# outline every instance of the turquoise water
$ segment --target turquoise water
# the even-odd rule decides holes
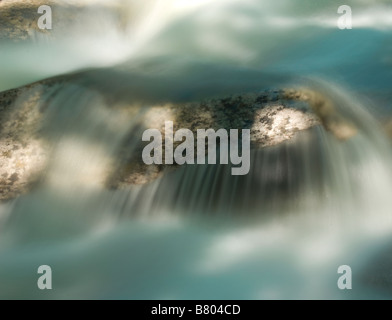
[[[379,124],[391,114],[392,58],[392,7],[388,1],[345,1],[353,10],[353,30],[338,30],[337,25],[339,0],[321,4],[314,1],[195,1],[191,6],[187,1],[173,1],[164,3],[154,2],[118,1],[124,13],[129,11],[129,25],[119,29],[115,16],[108,12],[87,11],[81,14],[80,23],[61,30],[53,30],[54,38],[36,35],[33,40],[19,43],[2,41],[0,53],[0,90],[5,90],[48,77],[73,72],[80,72],[70,85],[49,90],[44,98],[50,101],[45,117],[44,133],[52,149],[49,169],[39,187],[32,192],[0,206],[0,297],[52,299],[87,298],[172,299],[334,299],[389,298],[391,290],[387,254],[392,239],[390,145]],[[233,178],[224,167],[208,166],[185,167],[146,186],[114,191],[104,189],[98,179],[132,128],[132,123],[104,98],[109,92],[117,103],[142,102],[147,111],[154,103],[186,101],[243,92],[302,86],[318,89],[335,102],[338,110],[350,118],[361,131],[357,136],[346,142],[339,142],[322,128],[299,136],[295,143],[252,153],[252,170],[247,178]],[[51,266],[53,273],[53,290],[42,291],[37,288],[37,267],[44,264]],[[339,265],[350,265],[353,271],[353,290],[342,291],[336,286]],[[136,133],[130,140],[130,149],[138,138]]]

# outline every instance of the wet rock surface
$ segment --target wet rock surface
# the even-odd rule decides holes
[[[38,8],[42,5],[54,5],[54,1],[38,0],[12,1],[8,0],[0,1],[0,40],[2,39],[23,40],[32,37],[35,32],[46,33],[48,31],[39,29],[37,22],[40,16],[38,13]]]
[[[39,176],[44,168],[48,158],[47,149],[45,145],[45,141],[39,135],[40,112],[39,105],[40,94],[38,90],[33,94],[30,93],[28,88],[24,88],[0,93],[0,197],[0,201],[9,199],[26,192],[39,180]]]
[[[316,111],[310,93],[318,96],[316,106],[320,105],[321,96],[309,91],[299,92],[291,90],[270,90],[261,92],[238,94],[221,98],[206,99],[198,102],[156,104],[143,109],[133,104],[122,106],[127,111],[125,116],[129,119],[130,131],[114,155],[109,168],[105,169],[106,177],[102,179],[106,187],[112,189],[125,188],[131,184],[142,185],[158,178],[167,171],[176,169],[178,165],[145,165],[142,161],[142,150],[148,143],[141,140],[142,133],[145,129],[154,128],[160,130],[164,136],[165,121],[173,121],[175,131],[182,128],[190,129],[196,137],[197,129],[250,129],[251,137],[251,148],[255,149],[274,146],[291,140],[298,132],[322,125],[340,140],[349,139],[355,132],[350,123],[337,114],[332,105],[325,117],[322,112]],[[60,89],[77,79],[78,75],[48,79],[20,88],[0,93],[0,200],[12,199],[18,195],[29,191],[33,185],[40,181],[50,161],[50,144],[41,130],[44,112],[51,99],[46,93],[54,88]],[[106,106],[116,112],[116,100]],[[138,119],[136,125],[134,120],[137,115]],[[345,125],[351,130],[344,130]],[[103,97],[106,93],[99,92]]]
[[[2,0],[0,3],[0,40],[25,41],[23,40],[33,39],[37,36],[41,35],[48,36],[53,36],[54,32],[60,31],[66,34],[68,29],[79,26],[84,19],[92,14],[97,14],[98,16],[103,12],[110,10],[115,20],[119,21],[119,27],[124,23],[124,17],[125,13],[118,9],[115,3],[111,1],[107,3],[101,2],[97,4],[90,0],[71,1],[47,0]],[[40,29],[38,26],[38,20],[43,14],[38,13],[38,8],[43,5],[50,6],[52,13],[52,30]],[[94,8],[89,6],[94,3]]]
[[[306,102],[312,109],[321,121],[325,129],[334,135],[338,139],[343,141],[352,138],[357,134],[358,130],[354,124],[349,119],[345,117],[339,112],[337,110],[332,100],[327,98],[318,92],[307,89],[300,89],[296,90],[286,90],[283,96],[287,99]]]
[[[123,144],[127,146],[132,144],[132,138],[135,134],[141,137],[141,129],[152,128],[160,130],[162,135],[165,136],[165,121],[173,121],[173,130],[176,131],[183,128],[191,130],[196,138],[198,129],[212,129],[216,131],[222,128],[227,130],[232,129],[250,129],[251,148],[259,148],[273,146],[292,139],[297,132],[308,129],[320,124],[319,118],[302,102],[294,102],[283,98],[283,91],[265,91],[267,92],[239,94],[228,97],[180,104],[167,104],[154,106],[143,116],[143,126],[139,127],[139,133],[131,132],[130,139]],[[139,144],[134,152],[129,153],[126,147],[118,157],[119,161],[108,181],[107,185],[111,188],[120,188],[125,187],[129,184],[143,184],[157,178],[167,169],[172,169],[176,165],[144,165],[141,158],[143,147],[148,143],[144,142]],[[174,142],[174,148],[181,142]],[[166,146],[163,142],[163,151]]]

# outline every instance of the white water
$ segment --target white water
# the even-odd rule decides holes
[[[353,5],[361,18],[354,21],[354,30],[340,31],[331,23],[337,16],[336,2],[322,6],[303,0],[294,5],[287,1],[247,1],[196,2],[190,7],[183,1],[172,1],[169,5],[151,1],[139,6],[128,29],[119,30],[111,13],[85,14],[80,26],[74,26],[54,39],[35,39],[34,43],[2,44],[0,88],[5,89],[45,77],[90,67],[102,67],[82,74],[74,84],[46,94],[52,99],[45,115],[45,134],[52,147],[50,166],[43,182],[34,192],[0,206],[0,298],[127,298],[192,299],[327,298],[349,299],[389,297],[391,280],[379,270],[378,259],[385,263],[392,232],[391,201],[392,181],[390,145],[375,118],[376,114],[389,113],[391,87],[390,26],[388,2],[380,2],[369,10],[367,3]],[[188,100],[224,94],[291,86],[306,86],[323,91],[360,130],[358,135],[346,142],[340,142],[320,128],[304,133],[292,144],[253,153],[251,174],[243,179],[232,177],[224,167],[198,166],[182,168],[145,187],[132,187],[128,190],[110,191],[102,188],[102,178],[115,157],[117,149],[134,124],[131,119],[105,102],[100,93],[113,93],[119,101],[144,101],[147,110],[150,102]],[[44,263],[53,268],[53,290],[45,292],[37,290],[37,267]],[[337,287],[337,267],[346,264],[353,268],[353,291],[340,291]],[[137,2],[120,1],[125,10],[133,11]],[[376,285],[368,280],[378,276],[385,281]]]

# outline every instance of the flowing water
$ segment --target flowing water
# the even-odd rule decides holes
[[[0,89],[5,90],[47,77],[86,69],[69,84],[48,88],[39,103],[46,105],[42,133],[50,147],[50,162],[41,183],[30,193],[0,206],[0,298],[248,299],[291,298],[330,298],[334,299],[389,298],[391,291],[388,254],[392,238],[391,194],[392,190],[391,146],[378,120],[391,114],[392,78],[392,7],[389,1],[352,1],[353,15],[353,30],[339,30],[336,25],[340,1],[328,1],[328,5],[309,0],[295,1],[208,1],[167,1],[116,1],[126,18],[120,28],[113,13],[92,6],[80,13],[80,21],[65,30],[55,31],[55,38],[36,34],[33,40],[20,43],[2,42],[0,53]],[[317,89],[334,102],[338,110],[358,128],[358,134],[344,143],[320,127],[299,133],[290,143],[251,151],[251,172],[246,176],[231,176],[229,166],[207,165],[184,166],[144,186],[134,185],[122,190],[110,190],[103,187],[103,178],[126,141],[130,153],[137,152],[136,144],[141,140],[140,121],[155,103],[189,101],[230,94],[293,87]],[[53,290],[42,291],[37,288],[37,267],[48,264],[53,269]],[[339,290],[337,268],[347,264],[353,269],[353,290]],[[137,115],[130,116],[105,98],[110,93],[118,104],[143,103]]]

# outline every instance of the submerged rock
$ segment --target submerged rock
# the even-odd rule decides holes
[[[142,151],[147,143],[141,140],[142,133],[145,129],[154,128],[160,130],[163,136],[165,121],[173,121],[175,130],[186,128],[191,130],[196,135],[197,129],[250,129],[251,148],[256,149],[274,146],[290,140],[299,132],[322,124],[340,140],[348,139],[355,134],[355,128],[334,110],[332,103],[323,101],[322,96],[309,90],[304,93],[281,90],[239,94],[221,98],[207,99],[199,102],[158,104],[147,107],[138,106],[132,103],[126,104],[121,98],[121,103],[111,97],[106,106],[113,112],[124,111],[125,123],[129,123],[129,134],[111,157],[110,166],[103,170],[105,176],[101,179],[107,188],[122,188],[132,184],[142,185],[156,179],[168,170],[177,169],[177,165],[145,165],[141,160]],[[51,143],[57,143],[42,129],[45,111],[57,91],[74,82],[78,75],[48,79],[20,88],[0,93],[0,200],[12,199],[18,195],[29,191],[33,185],[42,179],[43,175],[51,160]],[[99,94],[105,99],[105,93],[100,92]],[[52,96],[46,93],[52,91]]]
[[[251,148],[258,148],[276,145],[293,138],[298,131],[305,130],[320,124],[316,115],[301,102],[293,102],[286,99],[277,99],[277,94],[283,95],[283,91],[268,91],[259,93],[249,93],[222,98],[179,104],[167,104],[154,106],[143,116],[142,125],[138,125],[139,131],[136,135],[142,137],[142,129],[151,128],[160,130],[162,135],[165,136],[165,121],[173,121],[175,131],[184,128],[191,130],[196,137],[198,129],[213,129],[217,131],[222,128],[227,130],[232,129],[250,129],[250,136]],[[125,187],[129,184],[143,184],[159,177],[163,171],[177,166],[170,165],[145,165],[141,158],[142,151],[146,143],[140,140],[140,144],[136,147],[136,151],[129,152],[126,146],[118,157],[119,160],[108,180],[107,185],[111,188],[118,188]],[[125,146],[131,145],[136,132],[132,131],[130,139],[125,142]],[[174,142],[175,147],[181,142]]]

